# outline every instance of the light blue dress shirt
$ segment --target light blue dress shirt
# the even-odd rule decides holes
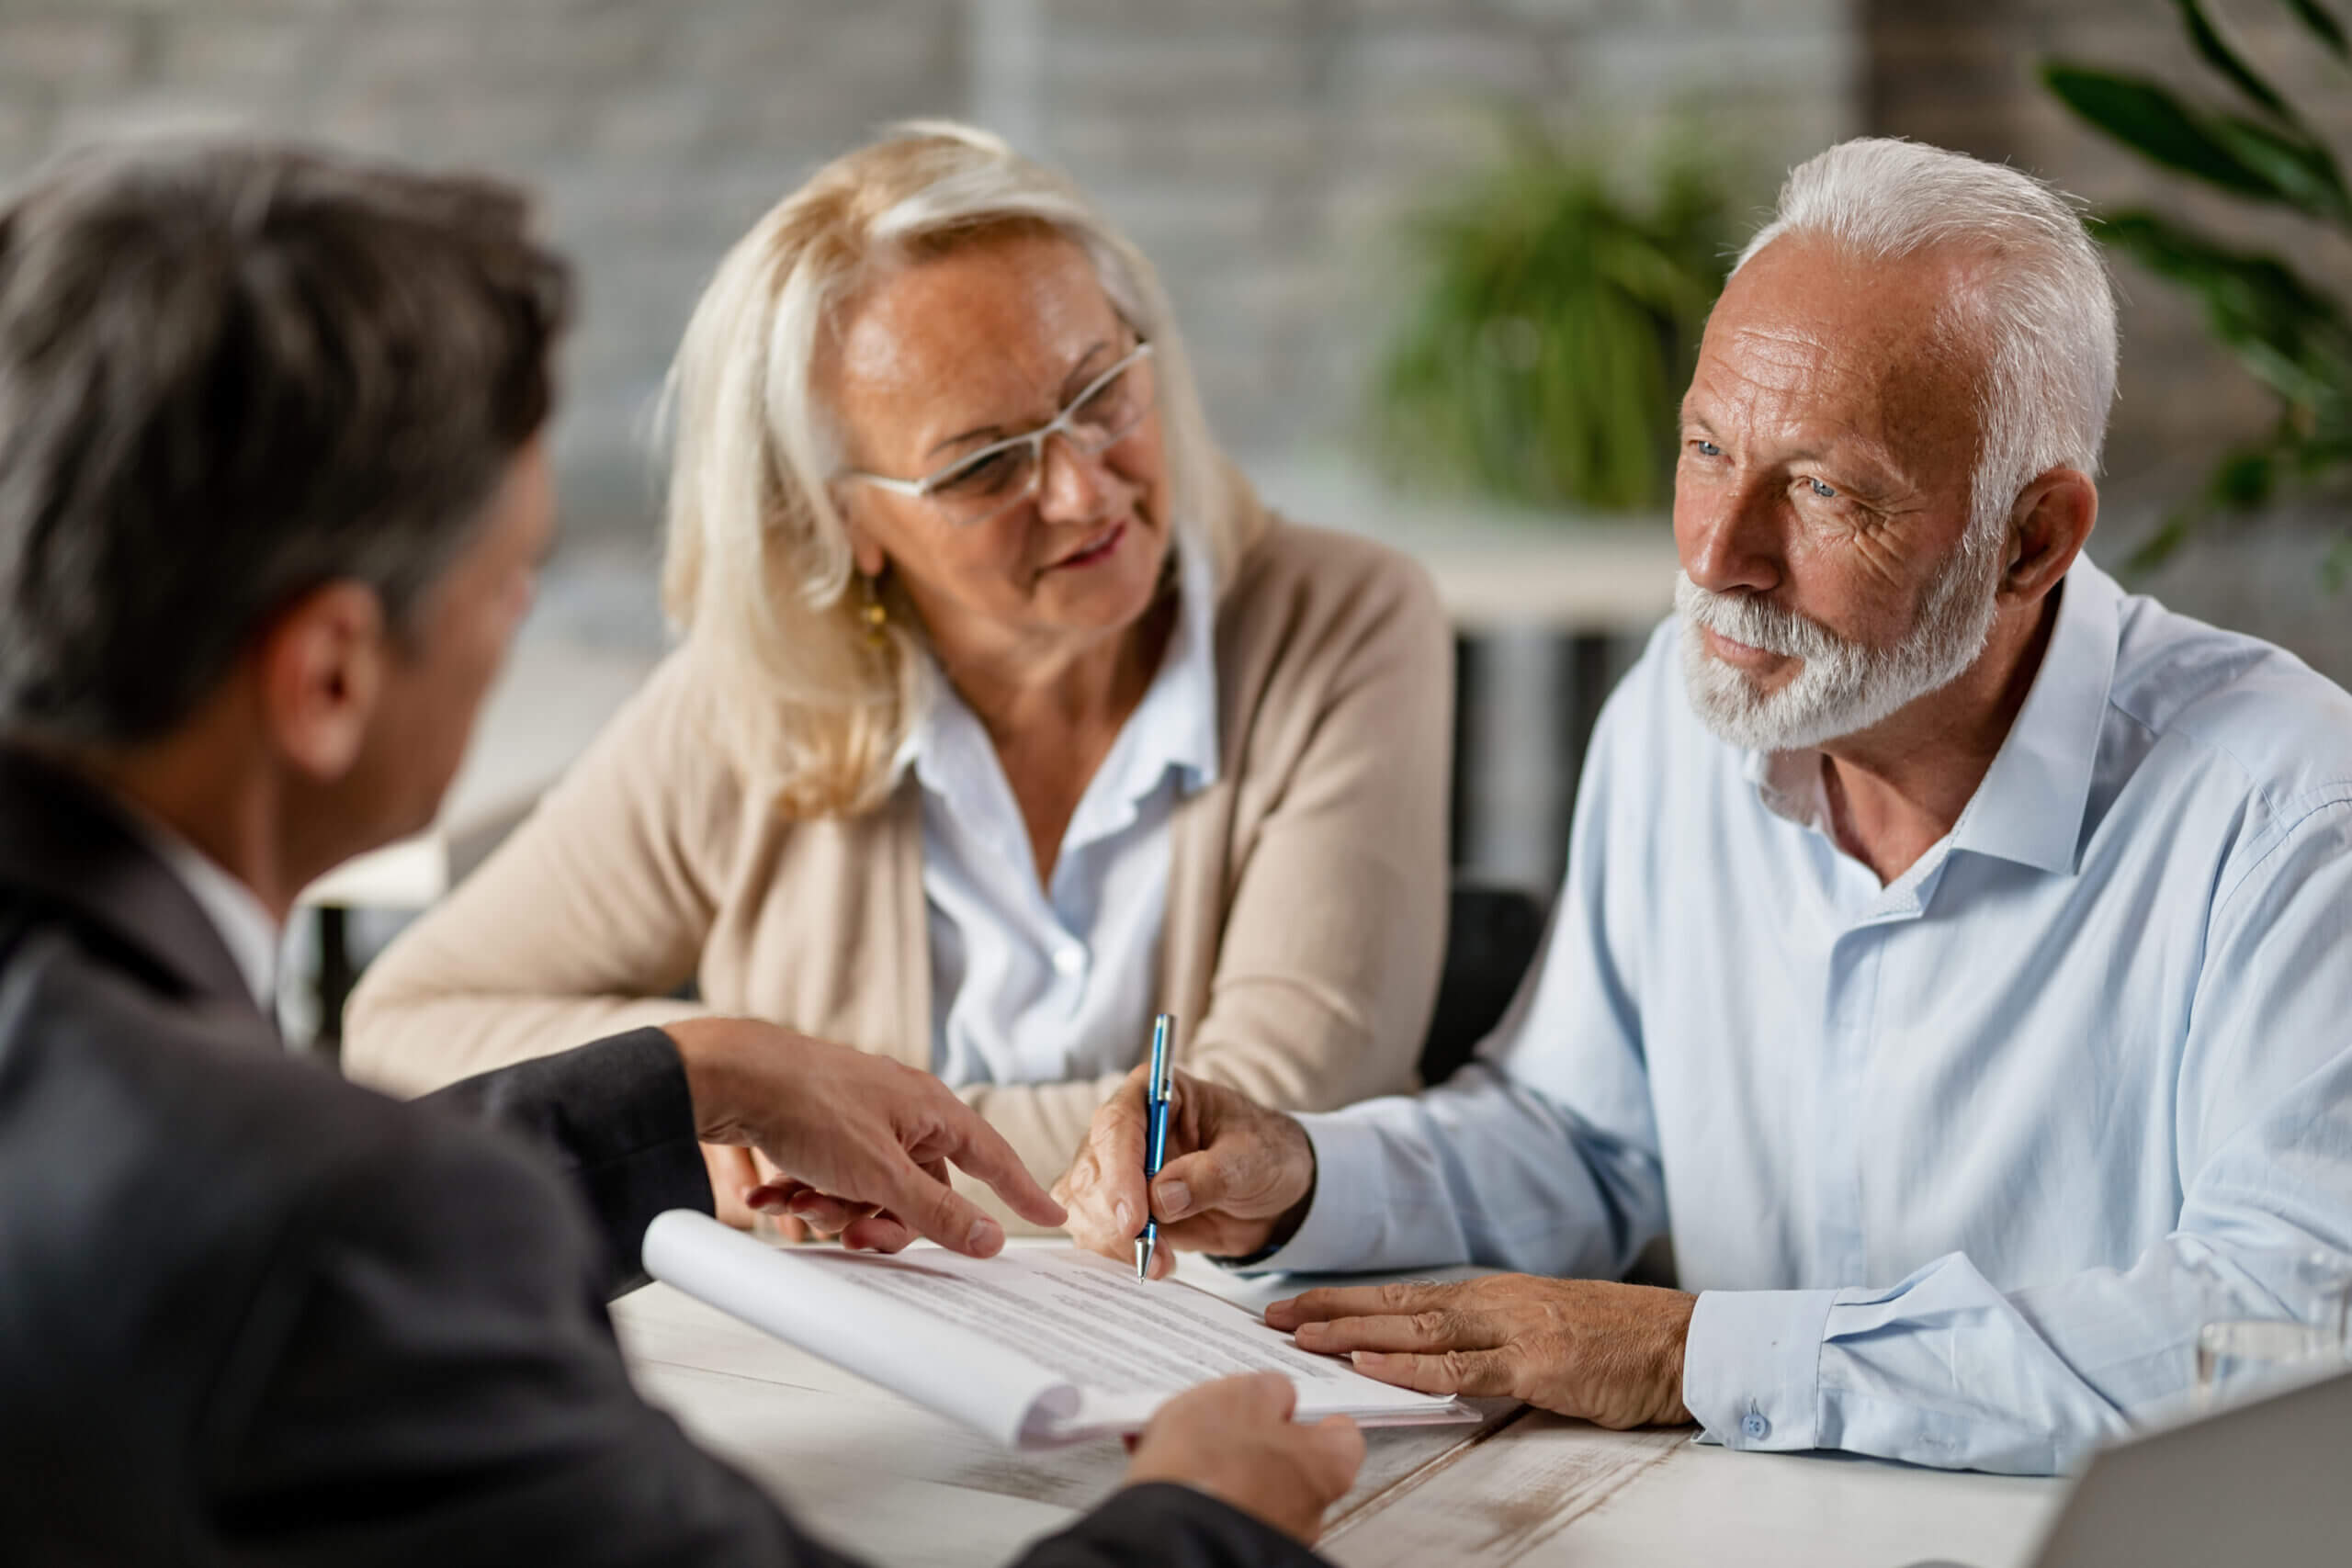
[[[2086,559],[2070,570],[2044,662],[2009,737],[1951,833],[1887,886],[1824,832],[1817,752],[1747,755],[1713,738],[1687,706],[1671,621],[1611,699],[1594,736],[1574,819],[1568,874],[1535,972],[1475,1065],[1441,1089],[1306,1118],[1319,1164],[1312,1211],[1267,1269],[1401,1269],[1472,1260],[1544,1274],[1613,1277],[1669,1224],[1682,1286],[1701,1293],[1687,1344],[1683,1400],[1711,1437],[1740,1449],[1836,1448],[1941,1466],[2049,1472],[2183,1393],[2201,1319],[2282,1314],[2294,1264],[2314,1246],[2352,1253],[2352,698],[2280,650],[2128,597]]]
[[[921,806],[933,995],[933,1069],[950,1087],[1058,1081],[1126,1070],[1143,1047],[1155,998],[1170,852],[1170,819],[1180,799],[1216,779],[1218,766],[1213,581],[1204,552],[1178,547],[1179,614],[1159,669],[1076,807],[1057,853],[1049,888],[1040,884],[1023,820],[986,728],[935,671],[926,712],[910,737]]]

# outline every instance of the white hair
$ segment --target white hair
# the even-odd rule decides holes
[[[1172,529],[1207,553],[1222,583],[1237,549],[1238,523],[1169,302],[1149,263],[1069,180],[981,130],[944,121],[911,121],[827,165],[763,216],[724,258],[693,314],[669,379],[664,420],[672,434],[664,605],[719,687],[718,709],[743,761],[795,815],[854,813],[875,807],[894,784],[924,692],[913,616],[894,615],[878,646],[861,618],[850,534],[830,491],[841,452],[840,434],[813,381],[820,349],[840,311],[879,276],[906,263],[1023,228],[1054,232],[1083,251],[1113,308],[1153,349],[1154,400],[1169,469]]]
[[[2114,293],[2107,262],[2069,198],[2041,180],[2010,167],[1901,139],[1860,138],[1837,144],[1793,169],[1782,187],[1775,215],[1741,253],[1733,274],[1774,241],[1788,235],[1822,238],[1868,260],[1892,261],[1944,247],[1983,257],[1949,316],[1984,352],[1979,389],[1980,446],[1971,491],[1971,527],[1983,532],[2002,527],[2018,496],[2034,478],[2054,468],[2072,468],[2096,477],[2117,379],[2118,335]]]

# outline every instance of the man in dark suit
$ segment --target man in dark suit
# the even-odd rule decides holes
[[[741,1478],[697,1450],[630,1390],[601,1303],[635,1280],[638,1240],[651,1213],[711,1203],[697,1139],[757,1145],[788,1177],[754,1198],[848,1225],[847,1240],[888,1248],[922,1234],[974,1255],[1002,1246],[1001,1229],[944,1184],[950,1161],[982,1178],[1033,1220],[1060,1217],[997,1135],[927,1075],[741,1020],[639,1031],[470,1080],[418,1105],[395,1105],[284,1055],[267,1015],[276,933],[300,886],[338,860],[428,820],[527,597],[553,522],[542,431],[567,285],[507,191],[264,149],[219,148],[173,155],[86,157],[60,167],[0,213],[0,1554],[13,1562],[834,1563]],[[1175,1401],[1140,1441],[1125,1491],[1029,1555],[1035,1562],[1290,1563],[1362,1457],[1351,1427],[1292,1426],[1283,1382],[1235,1379]]]

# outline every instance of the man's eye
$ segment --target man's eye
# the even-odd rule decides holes
[[[1838,493],[1835,488],[1816,479],[1807,479],[1804,482],[1815,496],[1825,499],[1836,499]]]
[[[1693,444],[1694,448],[1700,456],[1710,457],[1722,456],[1722,449],[1715,443],[1703,439],[1698,439]]]

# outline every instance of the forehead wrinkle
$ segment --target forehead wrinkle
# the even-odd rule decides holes
[[[1690,401],[1717,403],[1753,436],[1772,434],[1785,459],[1853,452],[1897,485],[1917,486],[1956,441],[1973,449],[1976,434],[1973,386],[1954,386],[1956,364],[1938,313],[1903,310],[1885,280],[1838,279],[1846,286],[1823,289],[1818,276],[1792,289],[1783,279],[1760,279],[1711,322]]]
[[[1080,250],[1060,239],[1028,237],[989,243],[919,261],[884,276],[845,310],[833,352],[833,380],[842,420],[853,441],[909,459],[974,430],[1007,432],[1051,419],[1072,368],[1095,346],[1116,341],[1118,318]]]

